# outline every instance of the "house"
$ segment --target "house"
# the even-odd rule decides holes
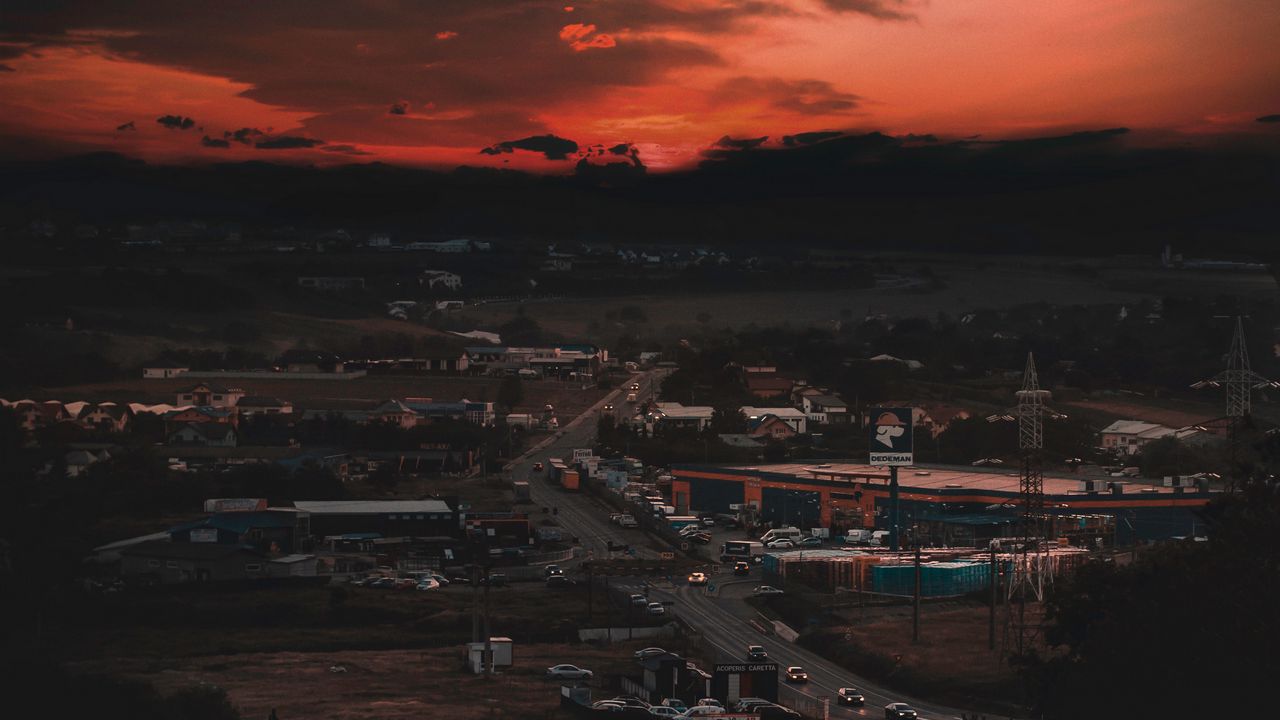
[[[367,421],[385,423],[397,426],[403,429],[410,429],[419,423],[419,414],[404,403],[395,399],[389,399],[376,407],[367,414]]]
[[[107,402],[96,404],[86,404],[81,408],[76,417],[76,422],[87,429],[105,432],[123,432],[133,414],[129,406]]]
[[[793,431],[792,435],[807,432],[807,425],[808,417],[803,411],[790,407],[765,407],[743,406],[739,410],[747,419],[749,423],[765,416],[770,415],[782,421],[791,427]]]
[[[46,427],[67,420],[72,420],[74,416],[60,401],[47,401],[39,404],[28,398],[11,403],[4,401],[0,403],[8,407],[16,416],[18,423],[22,430],[30,431],[40,427]]]
[[[189,371],[189,368],[184,366],[172,366],[158,365],[160,366],[143,367],[143,379],[169,379],[183,374]]]
[[[67,477],[77,477],[87,470],[93,464],[110,459],[110,455],[105,449],[95,453],[85,450],[74,450],[67,453],[64,457]]]
[[[847,404],[837,396],[829,394],[803,394],[799,400],[804,413],[813,422],[821,424],[845,424],[850,422],[850,412]]]
[[[262,396],[244,396],[236,403],[236,410],[241,417],[249,417],[255,415],[285,415],[293,413],[293,406],[290,401],[272,397]]]
[[[175,404],[179,406],[195,406],[225,408],[234,407],[244,395],[244,391],[238,388],[229,388],[207,383],[200,383],[178,392]]]
[[[168,530],[170,542],[177,544],[219,544],[246,547],[263,554],[277,556],[291,553],[311,547],[307,514],[292,508],[269,508],[264,510],[219,512],[202,519],[176,526]]]
[[[291,373],[341,373],[345,371],[345,366],[340,357],[333,353],[325,351],[301,349],[291,349],[282,354],[277,361],[278,366]]]
[[[219,582],[261,579],[269,576],[267,567],[268,559],[260,553],[245,546],[210,543],[176,543],[160,540],[151,540],[135,544],[120,550],[122,577],[135,581],[162,584],[176,584],[192,582]]]
[[[794,384],[791,379],[771,374],[748,372],[745,376],[745,383],[749,392],[756,397],[761,398],[788,397]]]
[[[752,438],[759,439],[785,440],[798,434],[793,425],[780,417],[771,413],[750,417],[747,424],[748,430],[747,435]]]
[[[676,427],[685,428],[691,428],[700,431],[709,426],[715,409],[710,406],[687,406],[674,402],[658,402],[649,413],[646,424],[654,428]]]
[[[166,444],[174,446],[222,447],[237,447],[237,437],[235,429],[229,424],[213,422],[179,424],[166,435]]]
[[[194,406],[170,410],[164,413],[163,418],[166,423],[166,428],[171,431],[183,424],[195,424],[210,423],[225,424],[234,427],[238,422],[238,416],[234,408],[217,408],[206,406]]]
[[[452,291],[456,291],[460,289],[462,285],[462,279],[460,275],[448,271],[438,270],[423,270],[418,280],[419,284],[430,290],[435,289],[446,289]]]
[[[375,234],[370,235],[366,243],[367,247],[374,248],[385,249],[391,247],[391,239],[389,235],[383,234]]]
[[[365,288],[365,278],[357,276],[298,276],[297,281],[298,286],[305,288],[323,291],[342,291]]]

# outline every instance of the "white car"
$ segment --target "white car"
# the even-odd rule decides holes
[[[610,700],[595,701],[591,706],[593,710],[609,712],[622,712],[627,709],[624,704]]]
[[[695,704],[695,706],[706,706],[719,708],[723,711],[724,706],[718,699],[708,697],[699,699]]]
[[[675,718],[681,715],[681,712],[675,708],[664,706],[654,706],[649,709],[649,713],[657,717],[666,718]]]
[[[447,586],[451,583],[447,578],[442,575],[433,573],[429,577],[437,582],[441,587]]]
[[[704,585],[708,584],[708,577],[703,572],[695,572],[688,575],[687,581],[689,585]]]
[[[766,548],[777,549],[787,549],[795,547],[795,543],[788,539],[777,539],[766,544]]]
[[[650,615],[665,615],[665,607],[659,602],[649,602],[645,611]]]
[[[594,676],[590,670],[584,669],[571,664],[561,664],[547,668],[546,677],[556,679],[590,679]]]
[[[753,591],[753,594],[758,595],[779,595],[784,594],[783,590],[771,586],[764,585],[756,587]]]
[[[441,583],[434,579],[427,577],[429,578],[424,578],[417,583],[416,589],[422,591],[438,589],[441,587]]]
[[[685,712],[677,716],[679,718],[699,718],[709,716],[715,716],[724,714],[724,708],[719,706],[707,705],[697,705],[690,708]]]
[[[639,594],[631,594],[629,598],[630,604],[635,607],[646,607],[649,603],[648,599],[643,595]]]
[[[662,648],[656,647],[649,647],[635,652],[634,657],[638,659],[642,659],[666,654],[668,652]]]

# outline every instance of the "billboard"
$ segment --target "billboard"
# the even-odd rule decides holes
[[[217,529],[211,528],[198,528],[190,530],[190,543],[216,543],[218,540],[218,533]]]
[[[266,511],[268,504],[265,498],[216,498],[204,500],[204,512],[214,513],[223,512],[241,512]]]
[[[572,459],[575,462],[593,457],[593,450],[589,448],[584,449],[574,449]]]
[[[913,465],[913,452],[912,443],[913,431],[912,422],[913,412],[911,408],[873,408],[872,413],[872,422],[868,425],[870,433],[869,442],[870,465],[895,466]]]

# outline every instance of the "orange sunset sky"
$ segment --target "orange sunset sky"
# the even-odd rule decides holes
[[[822,0],[544,2],[345,0],[174,2],[28,2],[8,0],[0,8],[0,156],[37,158],[106,149],[154,162],[277,161],[325,163],[378,161],[425,166],[486,165],[567,172],[578,153],[480,151],[506,141],[551,134],[587,148],[630,143],[652,171],[687,166],[721,136],[760,137],[824,130],[1000,139],[1123,126],[1133,129],[1130,142],[1160,144],[1206,143],[1280,133],[1280,124],[1266,119],[1280,112],[1280,4],[1273,0]]]

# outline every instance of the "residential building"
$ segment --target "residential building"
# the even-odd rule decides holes
[[[459,290],[462,285],[462,279],[460,275],[448,271],[438,270],[423,270],[419,278],[419,284],[429,289],[445,289],[453,291]]]
[[[749,372],[745,376],[745,383],[749,392],[755,397],[762,398],[788,397],[794,384],[792,379],[772,374]]]
[[[851,417],[848,405],[837,396],[829,394],[803,394],[800,399],[803,411],[812,422],[820,424],[845,424],[849,422]]]
[[[747,425],[748,431],[746,436],[757,439],[785,440],[799,434],[792,424],[780,417],[771,413],[749,417]]]
[[[240,416],[245,417],[256,415],[285,415],[292,414],[294,409],[290,401],[272,397],[262,396],[244,396],[236,403],[236,410]]]
[[[367,420],[371,422],[380,422],[398,426],[404,429],[412,428],[419,423],[419,414],[404,403],[395,399],[389,399],[375,408],[367,414]]]
[[[709,426],[715,409],[710,406],[687,406],[674,402],[658,402],[649,413],[646,424],[651,429],[671,427],[690,428],[700,431]]]
[[[87,429],[96,430],[102,432],[123,432],[132,416],[129,406],[107,402],[95,404],[85,404],[76,417],[76,422]]]
[[[229,424],[212,422],[202,423],[180,423],[166,435],[166,444],[177,446],[216,447],[237,447],[237,437],[235,429]]]
[[[1134,420],[1117,420],[1109,425],[1100,432],[1102,449],[1113,450],[1124,455],[1135,455],[1147,444],[1155,440],[1166,438],[1172,438],[1194,442],[1210,440],[1213,435],[1213,431],[1200,425],[1176,429],[1153,423]]]
[[[808,417],[805,412],[791,407],[765,407],[743,406],[739,410],[747,419],[749,423],[754,420],[760,419],[767,415],[772,415],[790,426],[795,434],[807,432]]]
[[[189,371],[189,368],[184,366],[152,366],[143,368],[143,379],[169,379],[183,374]]]
[[[240,388],[228,388],[207,383],[199,383],[189,388],[178,392],[175,404],[179,406],[194,406],[224,408],[234,407],[245,394]]]

